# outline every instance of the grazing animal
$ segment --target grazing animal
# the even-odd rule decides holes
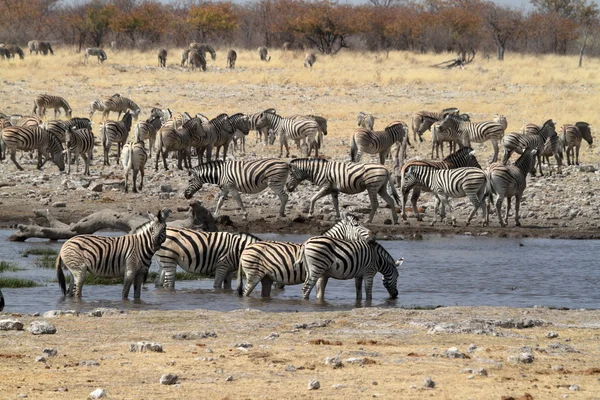
[[[260,281],[262,289],[261,297],[270,297],[272,283],[275,282],[279,285],[295,285],[303,283],[306,279],[306,272],[302,265],[296,264],[302,245],[295,243],[271,241],[261,241],[248,245],[241,254],[238,272],[238,283],[237,290],[239,295],[249,296]],[[375,236],[370,230],[359,224],[355,216],[343,213],[341,219],[322,235],[347,240],[370,240]],[[245,287],[243,283],[242,274],[246,276],[247,280]]]
[[[412,115],[412,120],[413,140],[416,142],[418,136],[420,142],[423,142],[422,134],[426,131],[430,129],[431,125],[435,122],[441,121],[448,115],[452,114],[457,115],[460,113],[458,108],[446,108],[440,112],[420,111],[417,112]]]
[[[139,106],[129,98],[120,95],[118,96],[112,96],[104,100],[103,101],[104,110],[103,111],[103,119],[108,119],[110,112],[115,112],[119,114],[117,118],[121,118],[121,114],[128,111],[132,114],[133,119],[137,121],[138,118],[141,112],[141,110]]]
[[[167,50],[163,48],[158,51],[158,63],[159,67],[166,67],[167,55]]]
[[[170,213],[170,209],[162,209],[156,217],[149,213],[150,221],[137,228],[132,234],[116,237],[108,237],[93,235],[78,235],[66,241],[60,251],[56,261],[56,270],[59,283],[63,294],[78,297],[82,297],[82,288],[86,273],[89,272],[96,276],[108,278],[124,277],[124,284],[122,294],[122,299],[127,299],[132,283],[134,287],[134,298],[139,299],[141,295],[141,289],[144,278],[148,271],[154,253],[158,250],[166,238],[166,220]],[[66,285],[63,268],[67,267],[71,276],[68,291]]]
[[[5,47],[0,46],[0,57],[7,60],[11,58],[11,54],[9,50]]]
[[[574,125],[568,124],[563,126],[563,130],[562,139],[565,144],[566,148],[567,164],[570,165],[574,164],[579,166],[579,152],[582,140],[583,139],[591,146],[593,142],[591,131],[588,123],[584,122],[578,122]]]
[[[152,155],[152,150],[155,146],[157,132],[162,127],[161,118],[156,115],[151,117],[144,121],[138,122],[134,125],[134,134],[136,138],[137,136],[141,142],[148,140],[149,144],[148,149],[150,158]]]
[[[553,150],[557,163],[559,166],[559,171],[562,164],[562,160],[557,148],[557,134],[555,130],[555,123],[551,120],[547,120],[536,134],[525,134],[509,133],[502,138],[502,144],[504,148],[504,154],[502,162],[505,166],[513,152],[521,154],[524,148],[533,148],[537,150],[537,154],[539,173],[543,176],[541,155],[543,151],[546,142],[549,138],[555,147]],[[532,173],[535,175],[535,168]]]
[[[307,53],[305,56],[304,63],[304,67],[310,68],[312,71],[313,64],[316,62],[317,58],[315,54],[311,52],[312,53]]]
[[[189,45],[189,50],[197,50],[206,60],[206,53],[209,53],[211,56],[211,58],[214,62],[216,59],[216,53],[213,47],[205,43],[201,43],[193,42]]]
[[[374,121],[375,119],[373,115],[369,113],[363,112],[362,111],[358,113],[357,118],[357,126],[372,131],[374,128]]]
[[[131,129],[133,115],[126,111],[121,121],[106,121],[100,124],[99,130],[104,152],[104,165],[110,165],[109,160],[109,154],[110,148],[113,142],[118,144],[117,159],[120,159],[121,148],[124,143],[126,143],[128,137]]]
[[[252,161],[215,161],[203,164],[191,169],[191,177],[188,187],[184,193],[185,199],[190,199],[205,183],[218,184],[221,190],[214,215],[217,216],[225,198],[230,191],[244,213],[244,219],[247,219],[247,212],[240,197],[239,192],[253,194],[258,193],[269,187],[279,198],[281,202],[279,213],[281,217],[285,216],[285,206],[289,198],[285,190],[285,185],[289,172],[289,165],[285,162],[278,159],[263,159]]]
[[[94,99],[90,104],[89,108],[90,112],[89,117],[91,119],[96,111],[103,112],[105,111],[104,101],[99,99]],[[120,93],[117,93],[110,97],[120,97]]]
[[[523,193],[526,187],[526,180],[528,172],[534,167],[537,150],[536,148],[525,148],[520,156],[513,165],[504,165],[497,163],[490,165],[487,170],[488,182],[488,197],[491,204],[493,201],[493,195],[497,195],[496,202],[496,212],[501,226],[504,227],[508,224],[508,217],[510,210],[512,197],[515,197],[515,222],[516,226],[520,226],[520,221],[519,217],[520,205]],[[501,208],[504,198],[507,198],[507,208],[505,218],[502,217]]]
[[[33,114],[41,118],[45,117],[47,109],[54,109],[55,118],[57,118],[60,113],[60,108],[64,109],[67,118],[71,118],[72,114],[72,110],[67,101],[63,98],[59,96],[45,94],[41,94],[36,97],[34,101]]]
[[[206,59],[204,54],[200,51],[196,49],[192,49],[189,51],[188,58],[188,63],[191,68],[192,71],[196,69],[201,69],[202,71],[206,71]]]
[[[261,61],[269,62],[271,58],[270,54],[269,56],[268,54],[268,50],[266,47],[262,46],[258,48],[258,53]]]
[[[84,64],[88,64],[88,58],[91,56],[96,56],[98,60],[98,64],[103,63],[107,58],[107,56],[104,50],[100,48],[87,48],[85,52],[84,60]]]
[[[35,50],[37,56],[41,52],[44,56],[48,54],[49,51],[54,56],[54,52],[50,43],[51,42],[40,41],[34,40],[28,42],[28,47],[30,52],[30,56]]]
[[[2,140],[7,149],[10,153],[10,158],[18,169],[22,171],[23,169],[16,160],[16,151],[21,150],[26,152],[31,151],[38,150],[38,156],[37,169],[41,169],[45,162],[42,160],[42,156],[52,160],[57,166],[61,172],[64,171],[64,162],[63,147],[58,137],[54,135],[48,134],[46,130],[38,126],[35,127],[11,126],[3,129],[1,133]]]
[[[395,261],[389,253],[378,243],[361,240],[348,241],[324,236],[318,236],[308,239],[302,247],[296,263],[303,263],[307,276],[302,288],[303,298],[308,299],[312,290],[319,279],[324,278],[317,294],[317,299],[324,300],[324,291],[328,278],[344,280],[355,278],[356,300],[362,300],[362,284],[365,280],[366,301],[372,300],[373,279],[377,271],[383,275],[383,284],[392,299],[398,297],[397,281],[399,274],[397,268],[402,264],[403,258]]]
[[[176,268],[179,266],[186,271],[194,274],[215,275],[214,288],[232,289],[232,276],[237,270],[242,252],[247,246],[260,240],[260,239],[248,233],[206,232],[180,228],[168,227],[167,232],[167,238],[156,254],[161,270],[157,284],[169,289],[174,289]]]
[[[406,144],[410,145],[410,141],[408,135],[408,127],[404,122],[396,121],[386,127],[384,131],[373,131],[362,128],[357,129],[353,132],[350,151],[351,162],[359,162],[363,153],[374,154],[379,154],[380,163],[383,165],[393,145],[397,144],[396,157],[399,158],[400,149],[402,149],[402,158],[404,158],[406,150]]]
[[[90,172],[89,169],[93,153],[94,143],[94,135],[90,128],[77,128],[74,125],[69,127],[65,134],[65,145],[67,153],[67,173],[70,174],[71,153],[75,153],[76,168],[76,172],[78,172],[79,164],[79,155],[83,158],[85,165],[85,169],[84,174],[89,176]]]
[[[234,69],[237,58],[237,54],[235,50],[231,49],[230,49],[227,54],[227,68]]]
[[[331,161],[323,159],[295,159],[290,162],[290,175],[286,187],[289,192],[294,191],[300,182],[307,180],[319,186],[319,191],[310,199],[309,217],[313,214],[316,201],[325,196],[331,194],[336,217],[340,217],[338,193],[353,194],[360,193],[367,190],[371,204],[371,211],[368,222],[372,222],[378,206],[377,193],[387,203],[391,210],[393,222],[398,224],[398,219],[395,209],[394,198],[400,205],[400,200],[388,170],[379,164],[363,164]],[[394,199],[386,192],[388,184]]]
[[[136,141],[136,143],[129,143],[125,144],[121,153],[121,163],[124,169],[125,181],[125,193],[128,193],[128,184],[129,172],[132,171],[132,182],[133,192],[137,193],[138,189],[137,184],[137,176],[139,171],[141,177],[141,181],[139,186],[139,190],[142,190],[143,186],[144,172],[145,165],[148,159],[148,154],[144,146],[143,141]]]
[[[10,57],[14,59],[16,53],[22,61],[24,58],[24,53],[22,49],[18,46],[14,44],[9,44],[5,45],[0,45],[0,47],[3,46],[6,50],[10,56]]]

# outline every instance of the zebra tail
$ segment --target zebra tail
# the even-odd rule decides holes
[[[37,107],[38,109],[36,101],[34,99],[34,105],[32,113],[33,115],[37,115]]]
[[[390,187],[390,191],[393,197],[398,205],[401,205],[401,200],[398,194],[397,190],[393,181],[392,177],[388,174],[388,182]]]
[[[238,280],[237,291],[240,296],[244,295],[243,294],[243,272],[241,259],[238,264],[238,271],[237,282]]]
[[[64,274],[62,268],[62,259],[60,254],[59,254],[56,260],[56,271],[59,284],[64,296],[66,296],[67,295],[66,282]]]
[[[354,162],[355,162],[357,155],[357,146],[355,138],[355,136],[353,135],[351,143],[350,153],[351,161]]]

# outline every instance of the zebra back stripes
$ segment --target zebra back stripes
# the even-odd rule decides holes
[[[67,173],[70,174],[71,155],[72,151],[75,155],[77,173],[79,166],[79,155],[83,158],[85,165],[85,169],[84,174],[89,176],[90,174],[89,168],[92,158],[95,138],[91,129],[86,128],[78,129],[74,126],[72,126],[65,132],[65,144],[67,151]]]
[[[279,198],[281,202],[279,213],[281,217],[285,216],[285,206],[289,197],[285,191],[285,185],[289,172],[289,165],[285,162],[278,159],[263,159],[252,161],[217,161],[201,164],[197,167],[191,169],[191,176],[188,187],[184,192],[185,199],[190,199],[206,183],[218,184],[221,189],[214,215],[217,216],[225,197],[231,191],[232,195],[244,213],[244,218],[248,217],[247,212],[240,197],[239,193],[258,193],[269,187]]]
[[[553,150],[559,169],[562,163],[562,158],[559,153],[557,148],[558,144],[557,140],[558,138],[555,129],[555,123],[551,120],[547,120],[535,134],[522,134],[510,133],[504,136],[502,140],[502,144],[504,148],[504,156],[502,162],[505,166],[513,152],[522,153],[523,149],[529,148],[533,148],[537,150],[537,156],[540,175],[543,175],[541,160],[541,156],[546,142],[549,138],[553,146]],[[535,168],[533,173],[535,174]]]
[[[142,190],[143,186],[144,172],[145,165],[148,159],[148,154],[143,142],[130,143],[124,145],[121,155],[121,163],[124,169],[125,181],[125,192],[128,193],[128,184],[129,172],[132,171],[132,180],[133,192],[137,193],[138,189],[137,184],[137,176],[139,171],[141,177],[141,182],[138,190]]]
[[[361,128],[355,130],[352,137],[350,152],[351,161],[355,162],[359,162],[363,153],[374,154],[379,154],[380,163],[384,164],[392,146],[397,143],[396,159],[398,157],[401,146],[403,150],[402,154],[403,158],[407,143],[410,144],[408,137],[408,127],[403,121],[395,121],[387,126],[384,131],[372,131],[367,129]]]
[[[227,114],[222,113],[213,119],[209,122],[216,135],[216,139],[213,145],[216,149],[215,156],[215,160],[218,159],[220,149],[223,148],[223,160],[226,159],[228,147],[233,138],[236,129],[234,127]],[[238,125],[244,117],[241,114],[236,117]],[[241,129],[244,129],[243,125]]]
[[[152,116],[148,119],[144,121],[137,122],[134,126],[135,143],[136,142],[148,140],[149,145],[148,148],[150,158],[152,154],[152,150],[155,146],[156,138],[157,133],[161,127],[161,119],[157,114],[156,116]]]
[[[319,125],[313,118],[285,118],[277,114],[268,112],[262,113],[268,118],[271,128],[280,139],[280,152],[279,157],[283,156],[283,148],[285,145],[286,151],[286,157],[289,157],[289,150],[288,139],[301,141],[306,146],[306,156],[309,156],[313,149],[315,150],[315,156],[318,157],[319,146],[316,138],[319,131]]]
[[[44,156],[53,161],[57,166],[61,172],[64,171],[64,164],[63,147],[59,139],[54,134],[48,134],[46,130],[40,127],[31,127],[11,126],[3,129],[1,133],[2,139],[6,148],[10,153],[10,158],[18,169],[22,171],[23,169],[16,160],[16,150],[29,151],[38,150],[38,156],[37,169],[41,169],[45,162],[41,159]]]
[[[33,114],[41,118],[45,117],[46,109],[50,108],[54,109],[55,119],[60,113],[60,108],[64,109],[67,118],[71,118],[72,110],[67,101],[63,98],[59,96],[52,95],[46,94],[41,94],[36,97],[34,101]]]
[[[157,134],[156,148],[155,171],[157,171],[160,158],[162,157],[164,169],[168,171],[167,160],[167,156],[169,152],[174,151],[178,152],[178,168],[182,170],[182,160],[186,168],[190,168],[190,148],[192,145],[192,132],[200,122],[197,118],[193,118],[185,122],[180,129],[175,129],[175,121],[163,125],[159,130]]]
[[[133,115],[127,111],[121,121],[106,121],[100,124],[99,130],[104,152],[104,165],[110,165],[109,160],[109,154],[110,148],[113,142],[118,144],[117,159],[120,158],[121,149],[122,145],[126,142],[131,129]]]
[[[138,228],[131,234],[118,237],[108,237],[93,235],[78,235],[66,241],[60,251],[56,261],[56,270],[59,284],[64,295],[82,296],[82,288],[87,271],[97,276],[110,278],[119,277],[124,277],[124,283],[122,295],[123,299],[127,299],[132,283],[134,287],[134,298],[140,298],[143,279],[150,265],[152,257],[166,238],[166,220],[171,210],[163,208],[156,217],[150,214],[150,221]],[[67,291],[63,268],[67,268],[71,276],[70,285]]]
[[[441,121],[439,128],[443,130],[447,130],[451,132],[456,132],[463,136],[463,145],[470,146],[471,142],[480,143],[487,141],[491,141],[494,149],[494,156],[492,162],[496,162],[498,158],[498,151],[499,153],[498,143],[502,138],[504,134],[504,128],[502,124],[496,122],[490,121],[475,123],[469,121],[465,121],[457,115],[449,114]]]
[[[141,110],[137,104],[130,99],[126,97],[122,96],[113,96],[108,98],[103,101],[104,110],[103,111],[103,118],[106,119],[108,118],[111,111],[118,113],[118,118],[120,118],[122,113],[123,113],[129,110],[136,121],[141,111]]]

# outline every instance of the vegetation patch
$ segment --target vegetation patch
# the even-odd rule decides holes
[[[8,271],[11,272],[13,272],[21,270],[21,269],[16,266],[15,264],[4,261],[0,261],[0,273]]]
[[[57,255],[53,255],[47,254],[37,258],[33,261],[33,265],[39,268],[50,269],[54,269],[56,261]]]
[[[10,289],[19,288],[29,288],[39,286],[39,284],[34,281],[25,279],[14,278],[4,277],[0,277],[0,287],[5,288],[12,288]]]
[[[56,249],[45,247],[34,247],[23,251],[22,256],[24,257],[28,257],[29,255],[42,256],[54,256],[58,255],[58,253]]]

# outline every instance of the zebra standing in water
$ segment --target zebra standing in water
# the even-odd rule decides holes
[[[167,50],[163,48],[158,51],[158,63],[159,67],[166,67],[167,54]]]
[[[458,115],[449,114],[440,122],[439,129],[446,130],[451,133],[455,133],[463,136],[463,145],[467,146],[471,146],[471,142],[480,143],[490,140],[492,143],[494,150],[494,154],[492,162],[496,162],[498,159],[498,154],[499,150],[498,143],[504,135],[504,127],[501,123],[489,121],[477,123],[466,121]]]
[[[91,162],[94,145],[94,136],[92,131],[88,128],[77,129],[75,126],[71,126],[65,133],[65,146],[67,150],[67,173],[70,174],[71,153],[75,153],[76,169],[78,173],[79,163],[79,155],[83,158],[85,165],[84,175],[90,175],[89,167]]]
[[[579,152],[582,140],[583,138],[591,146],[593,142],[591,131],[588,123],[584,122],[578,122],[574,125],[568,124],[563,126],[563,130],[562,139],[565,144],[566,148],[567,164],[570,165],[574,164],[579,166]]]
[[[303,264],[306,271],[307,276],[302,288],[303,298],[308,299],[312,290],[320,278],[324,279],[317,293],[317,299],[322,300],[327,282],[329,278],[342,280],[355,279],[356,295],[356,300],[362,300],[362,284],[365,280],[366,300],[372,300],[373,279],[377,271],[383,275],[383,284],[393,300],[398,297],[397,280],[399,275],[398,268],[403,262],[402,258],[396,261],[392,257],[381,245],[375,242],[367,242],[363,240],[348,241],[324,236],[317,236],[309,239],[302,246],[296,264]]]
[[[406,144],[411,145],[408,136],[408,127],[404,122],[396,121],[387,126],[384,131],[373,131],[362,128],[356,129],[353,133],[350,151],[351,162],[359,162],[363,153],[374,154],[379,154],[380,163],[383,165],[393,145],[397,144],[396,154],[395,158],[399,159],[401,154],[403,160],[406,154]],[[402,148],[402,154],[399,153]]]
[[[67,101],[63,98],[59,96],[45,94],[41,94],[36,97],[34,101],[33,114],[41,118],[45,117],[46,109],[50,108],[54,109],[55,117],[56,119],[60,114],[60,108],[64,109],[67,118],[71,118],[72,110]]]
[[[281,202],[279,213],[281,217],[285,217],[285,206],[288,200],[288,196],[284,189],[289,172],[289,165],[285,162],[278,159],[263,159],[252,161],[215,161],[203,164],[191,169],[192,177],[187,188],[184,193],[185,199],[190,199],[205,183],[218,184],[221,190],[214,215],[218,215],[224,199],[230,191],[242,210],[246,219],[248,214],[239,195],[239,192],[253,194],[258,193],[269,187],[279,198]]]
[[[371,223],[378,207],[377,193],[387,203],[391,210],[393,222],[398,224],[398,219],[395,209],[394,198],[400,205],[400,199],[387,169],[379,164],[359,164],[331,161],[323,159],[295,159],[290,162],[290,176],[286,186],[288,192],[293,192],[301,181],[307,180],[319,186],[319,191],[310,199],[309,217],[313,214],[316,201],[326,195],[331,194],[336,216],[340,217],[338,193],[353,194],[360,193],[367,190],[371,204],[371,212],[367,222]],[[394,200],[386,191],[389,184]]]
[[[562,159],[557,150],[557,134],[555,130],[555,123],[551,120],[547,120],[536,134],[524,134],[510,133],[504,136],[502,140],[502,144],[504,148],[504,154],[502,164],[506,165],[512,153],[515,152],[522,154],[523,149],[528,148],[533,148],[537,150],[537,155],[539,172],[543,177],[541,154],[544,148],[546,142],[549,138],[553,144],[554,142],[554,147],[553,151],[560,171],[562,163]],[[535,176],[535,169],[533,169],[533,173]]]
[[[119,113],[117,118],[121,118],[121,114],[125,112],[130,111],[133,117],[133,119],[137,121],[141,110],[137,104],[130,99],[126,97],[118,95],[120,96],[113,96],[104,100],[103,103],[104,108],[103,113],[103,119],[107,119],[111,111]]]
[[[100,124],[99,130],[104,152],[104,165],[110,165],[109,160],[109,154],[110,148],[113,142],[117,143],[118,147],[117,154],[117,159],[119,159],[122,145],[126,142],[131,129],[133,114],[126,112],[121,121],[106,121]]]
[[[156,217],[149,213],[150,221],[137,228],[132,234],[118,237],[108,237],[93,235],[78,235],[66,241],[62,246],[56,261],[56,270],[59,283],[63,294],[78,297],[82,297],[82,288],[87,271],[96,276],[108,278],[124,277],[124,282],[122,298],[127,300],[132,283],[134,287],[134,298],[139,300],[144,277],[148,271],[154,253],[158,250],[166,238],[166,220],[170,213],[170,209],[162,209]],[[68,291],[63,270],[66,266],[71,276]]]
[[[481,206],[483,213],[483,226],[487,221],[487,208],[484,203],[486,192],[486,176],[485,172],[478,168],[468,167],[449,169],[438,169],[422,163],[407,166],[403,172],[403,188],[417,185],[431,189],[436,198],[434,214],[434,221],[430,224],[433,226],[437,221],[439,204],[442,203],[440,217],[442,221],[445,217],[445,207],[447,206],[451,215],[452,224],[456,226],[456,220],[453,214],[453,210],[448,199],[450,197],[455,198],[468,197],[474,207],[468,218],[467,226]],[[405,213],[403,210],[403,218],[405,218]]]
[[[234,69],[237,58],[237,54],[235,50],[231,49],[230,49],[227,54],[227,68]]]
[[[457,115],[460,113],[459,108],[446,108],[440,112],[420,111],[413,114],[412,119],[413,138],[416,143],[417,134],[420,142],[423,142],[422,134],[426,131],[430,129],[432,124],[436,122],[442,121],[447,115]]]
[[[107,56],[104,50],[100,48],[87,48],[85,52],[84,60],[84,64],[88,64],[88,58],[91,56],[97,56],[98,62],[98,64],[103,63],[107,58]]]
[[[289,157],[289,150],[288,139],[300,141],[307,146],[307,152],[306,156],[310,156],[313,148],[315,151],[315,156],[318,157],[319,144],[316,138],[319,131],[319,124],[312,118],[285,118],[277,114],[268,112],[263,113],[269,120],[270,127],[280,139],[280,152],[279,157],[283,156],[283,148],[285,145],[286,151],[286,157]]]
[[[357,123],[358,127],[373,131],[374,127],[374,121],[375,119],[373,115],[369,113],[366,113],[362,111],[358,113],[357,118]]]
[[[488,186],[488,196],[491,204],[493,200],[493,194],[497,195],[496,204],[496,212],[498,216],[500,225],[504,228],[508,223],[508,217],[510,210],[512,197],[515,196],[515,222],[516,226],[520,226],[519,214],[521,201],[523,193],[526,187],[526,180],[528,172],[534,167],[536,154],[538,150],[534,148],[526,148],[513,165],[492,164],[487,168]],[[503,221],[501,210],[502,204],[505,197],[507,198],[507,206],[506,215]]]
[[[155,146],[157,132],[158,132],[162,125],[160,116],[151,116],[151,117],[144,121],[138,122],[134,125],[134,131],[135,137],[139,138],[139,140],[143,142],[147,139],[149,143],[149,158],[152,154],[152,150]]]
[[[41,169],[45,162],[41,159],[44,156],[53,161],[57,166],[61,172],[64,171],[64,162],[63,147],[59,139],[54,135],[49,135],[46,130],[40,127],[31,127],[11,126],[3,129],[1,133],[2,140],[7,149],[10,153],[10,158],[19,170],[23,172],[23,169],[16,160],[16,150],[29,151],[38,150],[38,156],[37,169]]]
[[[248,245],[241,254],[238,272],[238,285],[237,290],[240,295],[249,296],[260,281],[263,297],[269,297],[272,283],[275,282],[280,285],[295,285],[303,283],[306,279],[306,273],[302,265],[295,264],[302,245],[295,243],[271,241],[261,241]],[[347,240],[372,240],[374,236],[372,232],[360,224],[354,216],[344,213],[339,221],[322,235]],[[246,286],[243,285],[242,272],[247,278]]]
[[[453,153],[441,161],[425,160],[411,160],[404,164],[399,174],[399,184],[402,195],[402,219],[407,220],[406,209],[408,194],[412,189],[411,203],[413,208],[413,213],[416,217],[418,221],[422,221],[422,215],[418,212],[417,201],[420,196],[421,191],[431,192],[430,188],[422,185],[419,181],[410,179],[404,175],[410,167],[418,165],[424,165],[432,168],[441,169],[452,169],[464,167],[472,167],[482,169],[476,158],[473,149],[469,147],[465,147]]]
[[[256,236],[246,233],[212,232],[199,231],[181,228],[168,227],[166,239],[156,254],[161,270],[157,285],[170,289],[174,289],[177,265],[189,273],[208,275],[214,274],[215,278],[213,287],[231,290],[233,274],[237,271],[242,252],[247,246],[260,240]]]

